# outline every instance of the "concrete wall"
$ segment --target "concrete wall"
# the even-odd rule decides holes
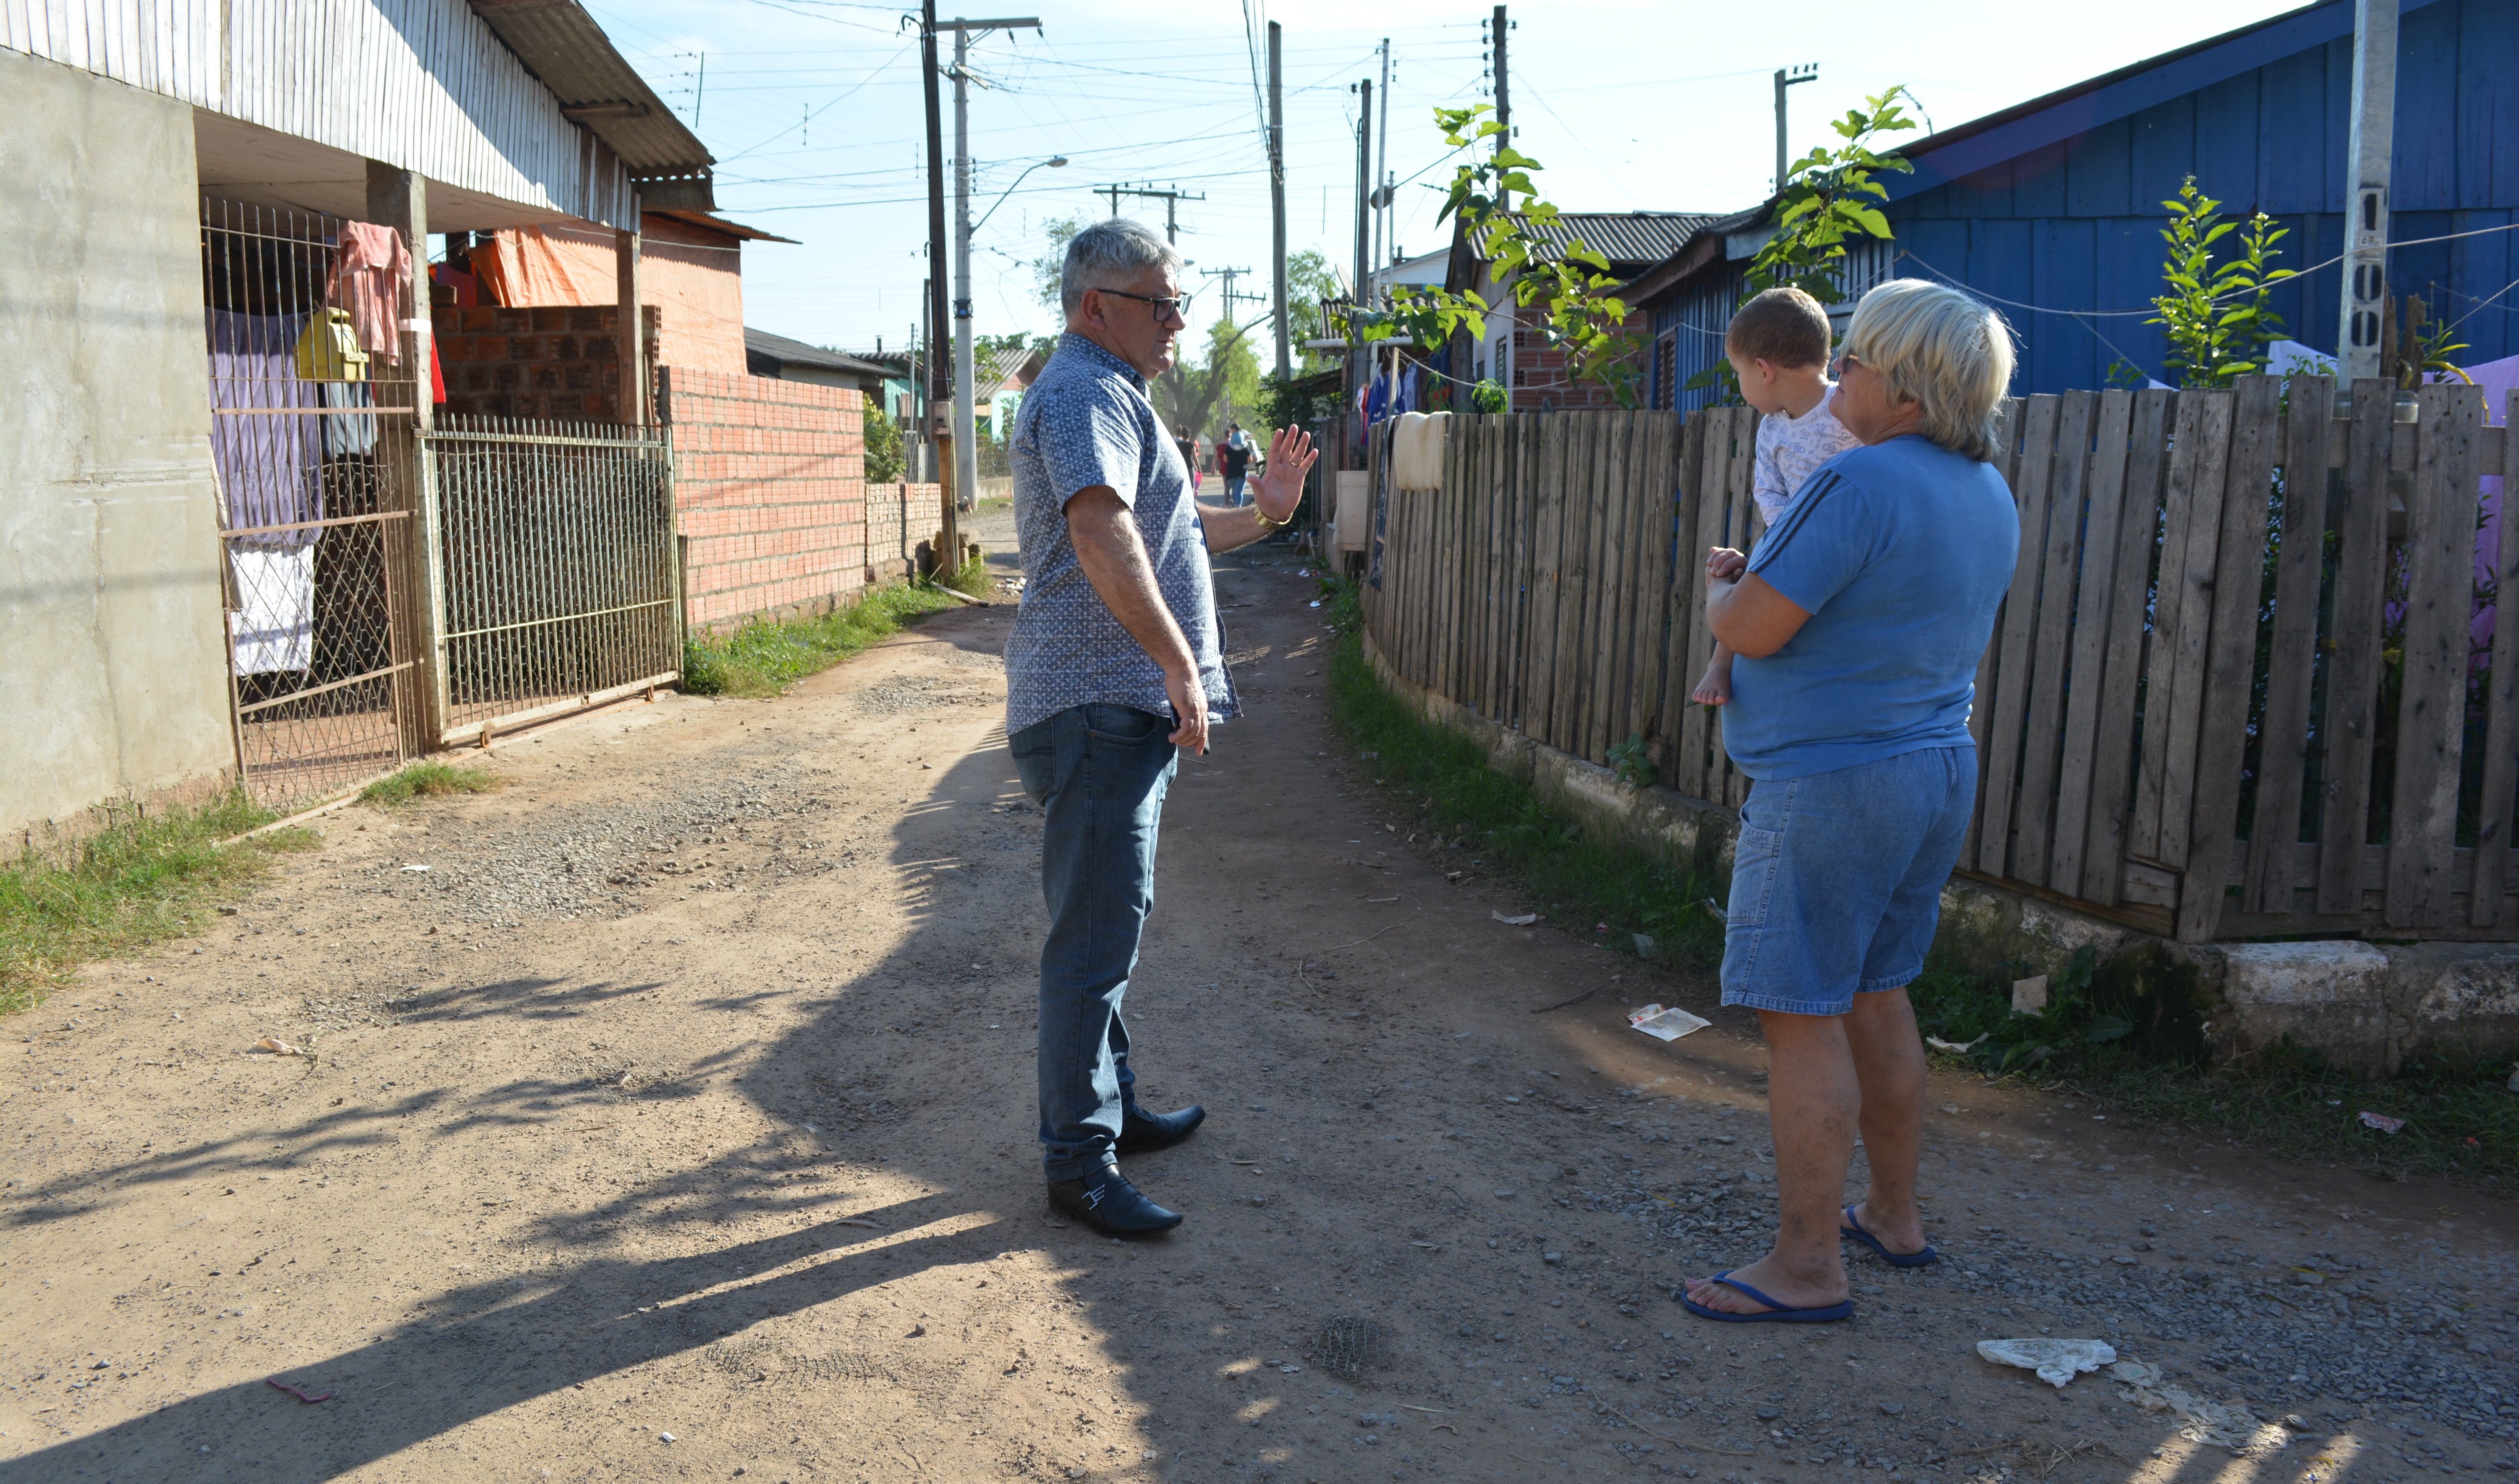
[[[82,71],[0,51],[0,195],[9,228],[0,234],[0,829],[11,837],[116,795],[148,796],[211,779],[233,764],[207,400],[207,367],[192,108]]]

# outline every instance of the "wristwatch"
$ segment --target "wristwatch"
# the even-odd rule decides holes
[[[1257,519],[1266,528],[1272,531],[1284,528],[1291,523],[1292,515],[1284,519],[1269,518],[1256,501],[1250,508]]]

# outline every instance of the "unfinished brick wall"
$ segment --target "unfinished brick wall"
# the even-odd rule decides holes
[[[1526,329],[1514,329],[1511,354],[1511,411],[1518,413],[1592,410],[1614,411],[1620,407],[1613,391],[1599,380],[1573,378],[1565,349],[1548,343],[1543,336]]]
[[[687,622],[695,630],[724,631],[754,617],[785,618],[822,613],[844,604],[869,586],[903,576],[907,549],[931,533],[941,517],[937,486],[887,486],[870,493],[863,480],[862,395],[852,389],[666,366],[658,373],[658,412],[674,447]]]
[[[617,333],[618,306],[513,308],[438,306],[431,317],[451,413],[584,422],[622,423]],[[655,305],[643,308],[646,345],[656,345],[661,319]]]

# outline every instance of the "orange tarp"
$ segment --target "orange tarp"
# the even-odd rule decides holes
[[[733,240],[666,219],[649,217],[642,230],[640,271],[641,301],[661,309],[656,360],[661,364],[729,374],[747,374],[739,255]],[[480,280],[484,301],[507,307],[604,306],[618,303],[616,256],[610,235],[565,227],[502,230],[471,249],[472,270]]]

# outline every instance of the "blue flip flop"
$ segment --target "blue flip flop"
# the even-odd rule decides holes
[[[1920,1268],[1937,1262],[1940,1254],[1929,1244],[1914,1254],[1891,1253],[1878,1238],[1864,1229],[1854,1215],[1852,1207],[1845,1207],[1839,1236],[1862,1244],[1893,1266],[1904,1269]]]
[[[1798,1308],[1785,1305],[1746,1284],[1730,1278],[1728,1273],[1713,1275],[1709,1281],[1727,1286],[1769,1307],[1765,1312],[1743,1314],[1717,1310],[1700,1304],[1682,1294],[1681,1301],[1687,1310],[1701,1318],[1726,1323],[1820,1323],[1846,1320],[1852,1316],[1853,1308],[1850,1298],[1826,1307]]]

